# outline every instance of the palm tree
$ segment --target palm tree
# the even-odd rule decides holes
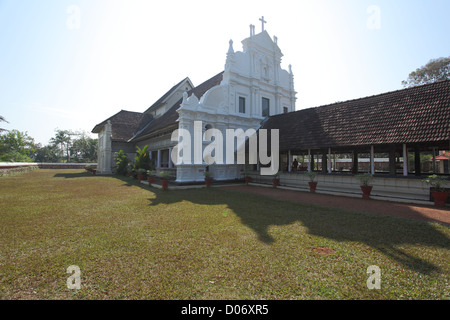
[[[0,116],[0,122],[3,122],[10,123],[7,121],[6,120],[3,116]],[[3,129],[5,128],[0,128],[0,133],[4,131],[9,131],[5,129]]]
[[[69,131],[65,130],[58,130],[57,128],[56,133],[54,138],[53,136],[50,140],[51,143],[56,146],[59,146],[60,150],[61,158],[63,158],[64,152],[66,149],[67,153],[67,162],[71,161],[70,160],[70,157],[69,150],[71,139]]]

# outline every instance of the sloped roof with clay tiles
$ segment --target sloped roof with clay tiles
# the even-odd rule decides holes
[[[112,141],[127,141],[141,128],[153,119],[151,115],[137,112],[133,112],[124,110],[121,111],[100,123],[96,125],[92,131],[92,133],[99,133],[107,123],[109,121],[111,121],[112,127]]]
[[[420,86],[386,93],[359,99],[342,102],[319,107],[306,109],[270,117],[262,127],[266,129],[279,129],[280,145],[280,150],[299,149],[297,150],[316,149],[350,146],[361,146],[387,144],[420,143],[444,141],[450,141],[449,125],[450,121],[450,80]]]
[[[135,136],[131,138],[131,141],[136,141],[148,138],[151,134],[163,129],[177,124],[178,116],[177,110],[180,106],[183,100],[181,99],[175,103],[168,111],[158,118],[149,123],[139,132]],[[223,78],[223,72],[220,73],[211,78],[189,91],[187,92],[190,97],[193,93],[199,98],[203,96],[209,89],[220,84]]]
[[[175,91],[179,86],[185,82],[188,82],[190,86],[193,86],[189,78],[187,77],[175,85],[161,97],[143,113],[148,113],[152,111],[164,103],[164,102],[171,94],[175,92]]]

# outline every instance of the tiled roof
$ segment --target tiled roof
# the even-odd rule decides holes
[[[279,129],[280,143],[280,150],[296,149],[300,150],[350,146],[360,146],[386,144],[415,143],[446,141],[450,140],[449,128],[450,118],[450,80],[386,93],[369,97],[337,103],[320,107],[305,109],[290,113],[270,117],[262,127],[268,129]]]
[[[99,124],[96,125],[92,131],[92,133],[99,133],[107,122],[111,120],[112,128],[112,141],[128,141],[135,133],[152,119],[152,116],[147,114],[122,110],[121,111],[112,116]]]
[[[182,83],[186,81],[190,81],[188,77],[187,77],[175,85],[167,92],[160,98],[151,106],[143,113],[147,113],[151,111],[156,108],[163,103],[165,99],[171,95]]]
[[[159,118],[155,119],[134,136],[131,140],[134,141],[142,140],[146,138],[153,133],[157,131],[177,124],[178,116],[177,110],[180,106],[182,102],[182,99],[180,99],[165,113],[161,116]],[[211,78],[189,91],[187,92],[190,97],[193,93],[199,98],[203,96],[209,89],[220,84],[222,80],[223,76],[223,71]]]

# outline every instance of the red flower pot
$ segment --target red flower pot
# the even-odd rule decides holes
[[[244,179],[245,181],[245,183],[247,186],[250,181],[251,183],[251,177],[245,177]]]
[[[273,187],[276,188],[279,184],[280,180],[278,179],[273,179]]]
[[[205,178],[205,184],[208,188],[209,187],[211,186],[212,178]]]
[[[315,193],[317,185],[317,182],[309,182],[310,192]]]
[[[162,190],[166,190],[168,187],[168,180],[162,180],[161,182],[162,186]]]
[[[142,175],[138,175],[138,181],[141,182],[143,180],[144,176]]]
[[[371,189],[372,191],[372,186],[360,186],[361,189],[363,193],[362,198],[367,199],[370,197]]]
[[[448,192],[439,192],[433,191],[432,193],[431,191],[432,197],[433,197],[435,206],[445,206],[445,203],[449,194]]]
[[[148,177],[147,179],[150,186],[154,181],[153,177]]]

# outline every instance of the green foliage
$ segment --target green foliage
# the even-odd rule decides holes
[[[52,145],[43,146],[39,145],[35,153],[35,162],[58,162],[60,158],[59,157],[60,150],[56,146]]]
[[[138,170],[137,168],[137,172],[139,175],[143,175],[146,174],[147,170],[143,168],[139,168]]]
[[[204,174],[205,178],[211,178],[212,177],[212,173],[208,171],[205,171]]]
[[[373,179],[373,175],[369,173],[362,173],[364,174],[359,174],[354,177],[359,180],[362,186],[368,186],[370,181],[374,180]]]
[[[152,164],[148,150],[148,145],[145,145],[142,149],[138,147],[137,148],[136,153],[137,151],[137,156],[135,159],[135,163],[134,168],[137,172],[138,169],[152,170]]]
[[[61,159],[65,156],[67,156],[67,162],[71,161],[70,160],[70,147],[72,142],[71,141],[71,132],[68,130],[63,130],[55,129],[56,133],[55,136],[50,139],[50,143],[54,146],[58,148],[59,148],[59,158]]]
[[[71,162],[96,162],[97,158],[98,140],[89,137],[86,133],[82,133],[79,138],[75,139],[71,144],[70,148]]]
[[[311,171],[307,171],[304,173],[310,180],[310,182],[314,182],[315,179],[317,175],[317,172]]]
[[[0,116],[0,122],[7,122],[8,123],[8,121],[6,121],[6,119],[2,116]],[[4,131],[8,131],[6,129],[0,128],[0,133]]]
[[[436,191],[441,191],[441,192],[445,191],[445,186],[450,183],[449,179],[447,177],[443,176],[439,176],[435,174],[429,176],[425,179],[422,181],[428,184],[432,187],[436,189]]]
[[[124,175],[128,172],[128,168],[130,160],[129,160],[127,156],[123,150],[119,150],[121,151],[117,152],[115,157],[116,163],[116,169],[118,174]]]
[[[37,148],[33,138],[26,133],[21,132],[17,130],[12,130],[0,135],[0,161],[7,162],[33,162],[32,157]]]
[[[405,87],[411,87],[431,83],[438,81],[450,79],[450,57],[445,58],[431,59],[426,65],[421,67],[410,73],[406,81],[402,81],[402,85]]]
[[[164,180],[169,180],[167,179],[171,178],[171,174],[169,172],[163,171],[164,172],[160,172],[160,177]]]

